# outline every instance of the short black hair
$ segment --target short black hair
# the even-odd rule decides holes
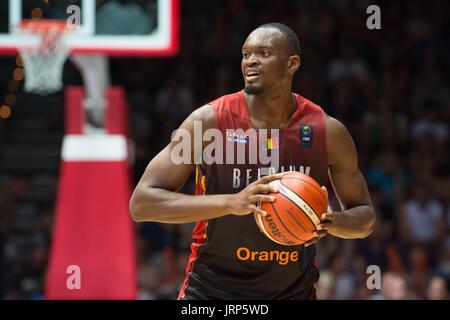
[[[281,23],[275,22],[271,22],[273,23],[269,23],[261,25],[257,28],[255,29],[264,28],[272,28],[277,30],[281,32],[286,39],[287,42],[289,47],[289,54],[292,55],[299,55],[299,57],[301,52],[300,50],[300,46],[298,37],[296,33],[290,28],[286,25]]]

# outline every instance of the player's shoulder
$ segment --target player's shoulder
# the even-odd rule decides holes
[[[337,119],[327,115],[326,118],[326,133],[327,149],[329,165],[333,165],[336,163],[342,162],[342,159],[352,159],[353,156],[356,155],[356,148],[352,138],[349,132],[344,124]]]
[[[187,121],[193,122],[198,121],[202,122],[202,124],[206,124],[208,127],[212,127],[215,123],[215,113],[211,105],[210,104],[206,104],[196,109],[191,113],[187,119]]]
[[[299,104],[303,105],[303,112],[306,113],[316,114],[317,116],[324,117],[325,120],[327,140],[330,141],[343,141],[347,140],[350,136],[349,132],[346,127],[342,122],[326,113],[323,107],[316,103],[315,103],[301,95],[294,92],[294,94]]]
[[[343,123],[337,119],[326,114],[326,118],[327,134],[332,137],[337,139],[341,138],[346,135],[350,135],[347,129]]]
[[[326,113],[323,107],[317,104],[297,93],[293,93],[297,100],[299,104],[301,104],[305,113],[310,112],[315,112],[319,115],[324,117],[328,133],[331,133],[331,135],[339,135],[346,134],[347,130],[344,124],[337,119],[331,116]]]
[[[210,122],[214,122],[217,116],[217,113],[226,109],[229,110],[236,109],[242,104],[243,98],[242,90],[238,92],[227,94],[217,98],[207,103],[193,111],[190,117],[194,120]]]

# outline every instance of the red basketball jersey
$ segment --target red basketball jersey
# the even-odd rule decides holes
[[[313,286],[318,279],[318,271],[313,262],[315,254],[315,246],[282,246],[272,241],[262,234],[255,222],[252,214],[243,216],[229,215],[206,221],[199,221],[194,228],[190,255],[186,270],[186,277],[179,295],[179,299],[287,299],[298,296],[302,291]],[[223,134],[223,144],[216,149],[224,152],[223,163],[216,162],[208,165],[199,165],[196,169],[196,194],[229,194],[239,192],[250,183],[265,175],[277,172],[298,171],[307,174],[323,186],[328,178],[328,163],[326,147],[326,114],[319,106],[297,94],[293,94],[297,107],[288,125],[277,132],[268,131],[267,135],[253,129],[243,91],[218,98],[210,103],[215,112],[217,129]],[[277,160],[269,163],[260,157],[260,152],[265,152]],[[256,150],[251,146],[255,138],[258,142]],[[230,149],[235,151],[230,157]]]

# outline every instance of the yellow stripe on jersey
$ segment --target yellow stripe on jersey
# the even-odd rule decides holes
[[[206,179],[205,181],[206,176],[204,174],[201,178],[201,184],[203,191],[204,195],[206,192],[206,181],[205,183]]]

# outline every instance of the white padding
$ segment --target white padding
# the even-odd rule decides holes
[[[64,137],[62,149],[62,161],[123,161],[127,159],[127,145],[126,138],[121,135],[67,135]]]

